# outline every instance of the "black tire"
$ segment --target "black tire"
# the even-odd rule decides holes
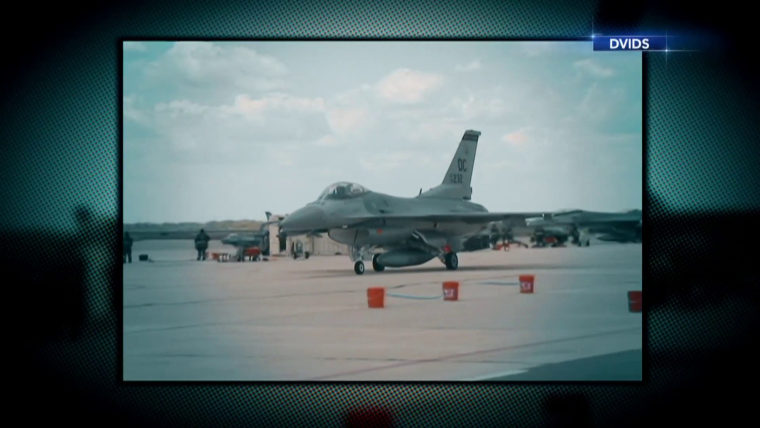
[[[308,253],[310,252],[305,252],[304,254],[304,258],[307,259],[309,259],[310,254]]]
[[[451,253],[446,254],[445,259],[446,270],[456,270],[458,267],[458,257],[456,253],[453,252]]]
[[[372,262],[373,270],[377,272],[380,272],[384,270],[385,268],[385,266],[381,264],[378,263],[377,260],[379,256],[379,254],[375,254],[373,257]]]
[[[363,261],[357,261],[354,265],[354,270],[357,275],[361,275],[364,273],[365,269],[365,267]]]

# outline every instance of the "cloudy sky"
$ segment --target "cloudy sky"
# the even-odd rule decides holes
[[[630,52],[593,52],[589,42],[124,42],[123,78],[123,218],[125,222],[169,222],[264,218],[264,212],[289,213],[313,199],[333,181],[355,181],[374,191],[409,197],[440,183],[465,129],[481,130],[473,178],[473,201],[499,212],[576,208],[613,211],[642,207],[642,87],[641,54]]]

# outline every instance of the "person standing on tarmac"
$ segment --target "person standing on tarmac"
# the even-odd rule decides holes
[[[195,247],[197,251],[197,260],[206,260],[206,251],[208,247],[208,241],[210,240],[209,236],[205,233],[202,228],[196,236],[194,241],[195,243]]]
[[[131,252],[132,248],[133,240],[128,232],[125,232],[123,242],[123,263],[127,263],[127,261],[132,264],[132,254]]]

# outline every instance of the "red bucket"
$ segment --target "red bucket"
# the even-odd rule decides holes
[[[368,307],[371,308],[383,308],[384,304],[385,288],[381,287],[371,287],[367,289]]]
[[[457,301],[458,299],[459,282],[455,281],[445,281],[442,286],[444,299],[446,301]]]
[[[628,291],[628,300],[629,312],[642,312],[642,291]]]
[[[520,293],[534,293],[534,287],[535,275],[520,275],[519,277],[520,289]]]

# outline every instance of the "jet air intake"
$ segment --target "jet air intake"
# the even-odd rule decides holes
[[[377,261],[380,265],[391,267],[400,267],[418,265],[426,262],[432,259],[434,256],[427,252],[415,249],[399,249],[386,252],[379,255]]]

